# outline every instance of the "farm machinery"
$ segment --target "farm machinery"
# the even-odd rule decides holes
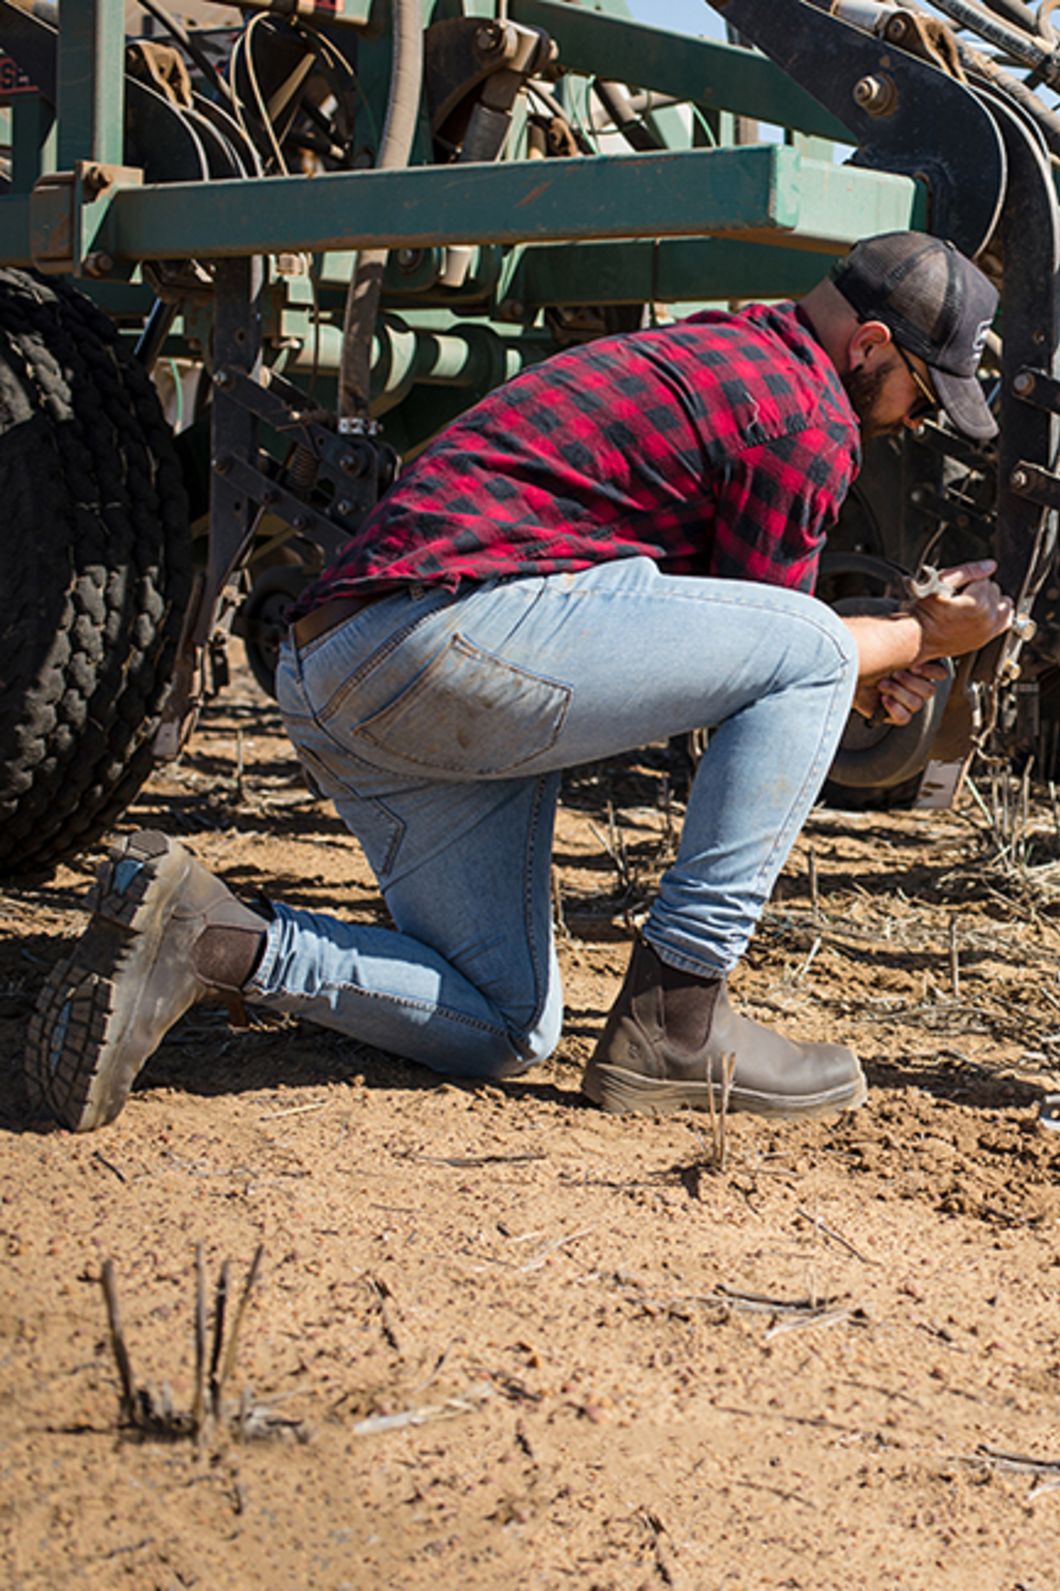
[[[157,759],[178,756],[205,698],[223,687],[233,632],[266,690],[289,603],[359,525],[401,466],[447,420],[526,365],[572,343],[711,304],[800,295],[860,236],[917,226],[950,238],[998,281],[1002,310],[985,348],[982,376],[1001,425],[996,442],[975,446],[934,420],[907,438],[875,441],[831,541],[822,593],[838,605],[894,605],[920,566],[989,553],[1017,607],[1012,632],[957,667],[930,707],[905,729],[852,722],[831,779],[854,799],[949,800],[972,753],[1028,760],[1050,777],[1060,757],[1060,585],[1055,570],[1059,390],[1057,167],[1060,121],[1048,104],[1060,76],[1051,0],[939,0],[935,7],[856,0],[714,0],[728,40],[685,37],[633,20],[623,0],[244,0],[178,19],[156,0],[60,0],[0,1],[0,85],[7,153],[0,228],[0,876],[34,877],[92,842],[132,799]]]

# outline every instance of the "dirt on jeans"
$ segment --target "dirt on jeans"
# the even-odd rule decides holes
[[[579,1074],[627,961],[629,928],[671,851],[682,813],[672,751],[659,747],[567,778],[554,855],[567,1019],[559,1054],[509,1086],[456,1084],[308,1024],[251,1010],[249,1028],[230,1028],[225,1012],[194,1007],[148,1064],[125,1111],[109,1129],[77,1138],[29,1115],[20,1083],[24,1028],[45,972],[84,925],[83,896],[99,854],[0,899],[0,1584],[21,1591],[58,1588],[588,1588],[906,1588],[1053,1591],[1060,1585],[1060,1136],[1038,1120],[1042,1094],[1060,1086],[1060,823],[1047,796],[1002,798],[985,778],[955,813],[815,812],[785,870],[733,995],[745,1011],[792,1034],[854,1043],[871,1081],[867,1107],[827,1121],[792,1125],[733,1115],[722,1126],[704,1115],[609,1118],[580,1097]],[[361,853],[329,809],[306,792],[272,706],[242,677],[210,710],[180,765],[158,773],[120,827],[156,826],[183,838],[234,887],[372,922],[386,921]],[[199,1439],[138,1434],[122,1413],[100,1278],[112,1258],[134,1381],[186,1414],[195,1399],[195,1252],[201,1243],[210,1297],[222,1262],[231,1261],[228,1320],[258,1244],[265,1247],[215,1421]]]

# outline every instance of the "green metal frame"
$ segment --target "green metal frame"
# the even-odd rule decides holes
[[[408,171],[333,173],[308,181],[302,177],[112,189],[83,247],[129,263],[186,254],[190,238],[203,258],[292,249],[333,250],[381,245],[412,248],[477,240],[503,243],[645,237],[716,236],[837,250],[858,234],[886,225],[909,225],[918,213],[915,186],[907,179],[802,160],[794,150],[771,146],[646,155],[625,154],[538,163],[508,161],[489,167],[414,168]],[[763,117],[813,135],[843,137],[843,129],[769,61],[751,51],[673,34],[616,16],[551,0],[510,0],[512,20],[544,28],[556,38],[565,67],[657,89],[705,107]],[[78,160],[120,165],[123,100],[123,0],[64,0],[58,60],[58,169],[71,171]],[[26,264],[33,255],[27,195],[0,199],[0,258]],[[43,121],[38,101],[19,110],[30,138],[40,149]],[[374,77],[389,44],[366,34],[363,50],[376,55]],[[492,7],[449,4],[431,10],[488,14]],[[33,180],[35,162],[22,155],[15,181]]]
[[[121,165],[124,111],[124,7],[120,0],[64,0],[57,61],[58,135],[57,156],[60,170],[71,169],[79,159]]]
[[[126,263],[183,257],[191,240],[201,258],[237,257],[248,254],[386,247],[415,249],[434,245],[681,236],[737,237],[748,242],[784,241],[832,254],[867,232],[910,226],[917,215],[917,186],[913,179],[806,159],[781,144],[732,149],[588,157],[474,166],[416,167],[407,170],[330,173],[313,178],[279,177],[115,188],[86,246]],[[0,231],[0,251],[11,263],[30,263],[29,227],[21,224],[27,199],[3,200],[0,216],[26,239],[20,251]]]
[[[782,126],[786,141],[477,165],[414,165],[411,169],[140,186],[122,165],[124,0],[64,0],[55,79],[58,116],[38,97],[25,97],[12,109],[13,190],[0,201],[0,260],[72,272],[117,317],[136,325],[146,298],[135,279],[140,263],[195,257],[218,260],[305,250],[316,258],[317,306],[302,280],[273,278],[267,332],[293,371],[312,363],[327,388],[337,360],[342,299],[356,249],[386,247],[392,251],[383,306],[410,319],[381,324],[376,359],[377,408],[414,445],[427,413],[411,389],[429,385],[434,412],[460,407],[549,347],[549,333],[532,329],[542,309],[666,303],[693,305],[737,298],[797,296],[822,274],[822,261],[867,233],[924,224],[926,191],[913,179],[836,163],[830,140],[844,140],[844,128],[757,51],[671,33],[630,19],[624,0],[596,0],[592,9],[562,0],[509,0],[508,17],[551,34],[567,74],[556,87],[598,75],[693,103],[710,136],[730,134],[737,114]],[[347,21],[357,29],[360,83],[380,122],[389,66],[388,7],[375,0],[346,0]],[[465,288],[449,296],[435,289],[442,249],[480,244]],[[423,0],[424,19],[495,16],[495,0]],[[201,312],[175,324],[167,352],[194,356],[208,335]],[[110,185],[92,184],[94,165],[109,168]],[[667,112],[657,124],[680,133],[680,118]],[[416,159],[429,160],[429,138],[420,137]],[[422,417],[406,426],[394,406]],[[452,386],[451,401],[440,402],[439,382]]]
[[[562,60],[569,70],[654,89],[708,109],[736,112],[787,128],[848,143],[849,132],[766,57],[747,49],[688,36],[555,0],[510,0],[509,14],[514,21],[545,29],[559,42]]]

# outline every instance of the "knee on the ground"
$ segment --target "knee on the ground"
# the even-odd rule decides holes
[[[512,1033],[506,1042],[498,1038],[494,1057],[486,1075],[499,1079],[519,1075],[552,1055],[558,1046],[562,1031],[562,1006],[558,1005],[555,1009],[546,1010],[532,1030],[526,1033]]]

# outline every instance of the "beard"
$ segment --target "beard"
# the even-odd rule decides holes
[[[861,366],[842,375],[841,380],[860,423],[861,436],[866,440],[879,436],[896,434],[902,429],[901,422],[883,423],[877,419],[875,413],[877,402],[882,386],[894,367],[893,362],[883,366],[876,366],[871,371]]]

